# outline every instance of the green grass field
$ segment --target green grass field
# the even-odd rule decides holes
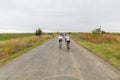
[[[32,36],[35,34],[31,33],[0,33],[0,41],[2,41],[12,39],[21,37]]]
[[[111,64],[115,66],[119,69],[120,69],[120,35],[118,34],[96,34],[98,35],[94,34],[90,34],[88,33],[86,34],[71,34],[71,37],[79,44],[85,47],[89,50],[93,52],[98,56],[105,60]]]

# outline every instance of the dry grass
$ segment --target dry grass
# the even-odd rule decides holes
[[[87,40],[95,43],[106,42],[120,42],[120,35],[118,34],[96,34],[88,33],[84,33],[82,34],[72,34],[74,35],[78,38],[85,40]]]
[[[13,39],[5,41],[0,41],[0,59],[2,59],[16,53],[17,52],[18,52],[26,48],[32,47],[33,46],[43,41],[47,40],[51,38],[51,36],[47,35],[43,35],[39,37],[37,36],[33,36],[21,38]]]
[[[77,42],[87,48],[95,53],[102,58],[115,66],[120,69],[120,35],[118,34],[98,34],[84,33],[78,34],[79,33],[75,34],[71,34],[71,37]]]

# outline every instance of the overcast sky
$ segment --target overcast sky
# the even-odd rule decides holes
[[[101,26],[103,30],[111,32],[120,32],[120,0],[0,0],[0,32],[34,32],[37,28],[41,28],[44,31],[49,31],[49,32],[54,31],[61,32],[59,31],[76,32],[92,32],[90,31]]]

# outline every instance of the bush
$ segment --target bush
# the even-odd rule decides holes
[[[38,28],[35,33],[36,36],[40,36],[42,34],[42,30],[39,28]]]
[[[92,31],[93,34],[105,34],[106,32],[102,30],[101,29],[101,28],[102,27],[98,28]]]

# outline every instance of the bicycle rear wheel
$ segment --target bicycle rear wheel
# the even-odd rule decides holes
[[[70,47],[69,48],[69,43],[67,43],[67,51],[69,51]]]
[[[62,45],[62,44],[60,41],[59,46],[60,49]]]

